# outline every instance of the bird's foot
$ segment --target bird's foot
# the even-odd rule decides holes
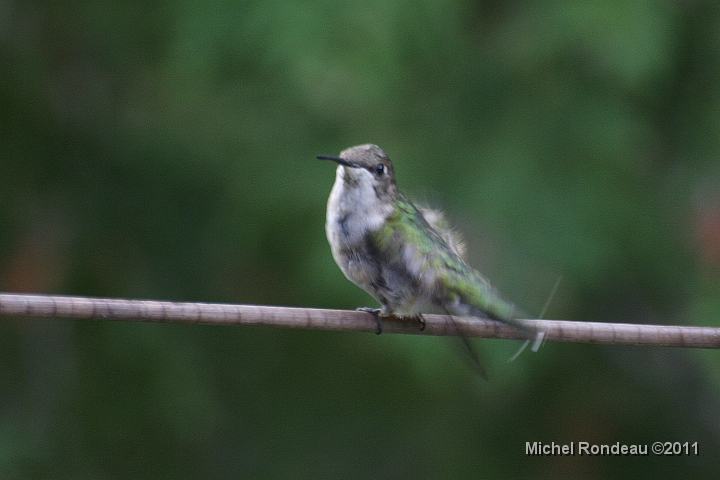
[[[369,313],[375,316],[377,324],[376,334],[381,334],[383,329],[383,318],[399,318],[403,320],[408,320],[420,322],[420,331],[424,331],[426,327],[426,322],[422,314],[408,317],[399,317],[392,313],[384,313],[382,309],[369,307],[359,307],[355,309],[358,311]]]
[[[382,310],[377,308],[367,307],[359,307],[355,309],[358,311],[369,313],[375,316],[377,324],[377,328],[376,333],[378,335],[382,333],[383,326],[382,321],[383,316],[382,314]]]
[[[420,331],[424,331],[426,327],[426,322],[423,315],[422,314],[418,314],[416,317],[416,318],[420,323]]]

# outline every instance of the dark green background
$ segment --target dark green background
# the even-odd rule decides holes
[[[375,303],[344,278],[332,259],[324,234],[325,203],[334,178],[334,166],[313,159],[359,143],[379,143],[393,159],[401,188],[415,200],[442,208],[465,235],[470,261],[525,310],[537,315],[558,275],[564,278],[546,317],[580,320],[719,326],[720,322],[720,6],[714,1],[535,2],[407,1],[157,1],[22,2],[0,1],[0,290],[101,296],[344,308]],[[519,342],[476,341],[492,378],[483,383],[463,362],[452,342],[438,338],[273,329],[0,318],[0,477],[36,479],[187,478],[715,478],[720,470],[720,360],[716,351],[551,343],[508,364]],[[527,457],[524,445],[532,441],[649,444],[656,441],[700,442],[699,457]]]

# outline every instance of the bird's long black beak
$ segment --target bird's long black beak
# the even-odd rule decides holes
[[[358,165],[351,163],[344,159],[340,157],[335,156],[323,155],[319,155],[315,157],[318,159],[325,160],[329,160],[345,166],[353,168],[357,168],[359,166]]]

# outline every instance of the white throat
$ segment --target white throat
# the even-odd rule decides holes
[[[354,246],[364,241],[367,233],[381,227],[394,208],[392,204],[379,200],[374,188],[374,179],[371,173],[364,169],[340,166],[336,169],[336,178],[328,201],[326,223],[326,235],[335,255],[336,250]]]

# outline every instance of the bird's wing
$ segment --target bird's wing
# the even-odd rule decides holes
[[[512,303],[504,299],[485,277],[469,266],[430,224],[410,201],[401,196],[394,211],[382,227],[373,233],[371,241],[378,252],[382,252],[388,264],[407,269],[411,277],[419,279],[420,283],[433,289],[433,295],[448,305],[458,301],[467,306],[468,314],[495,319],[519,328],[527,328],[516,320],[517,310]]]

